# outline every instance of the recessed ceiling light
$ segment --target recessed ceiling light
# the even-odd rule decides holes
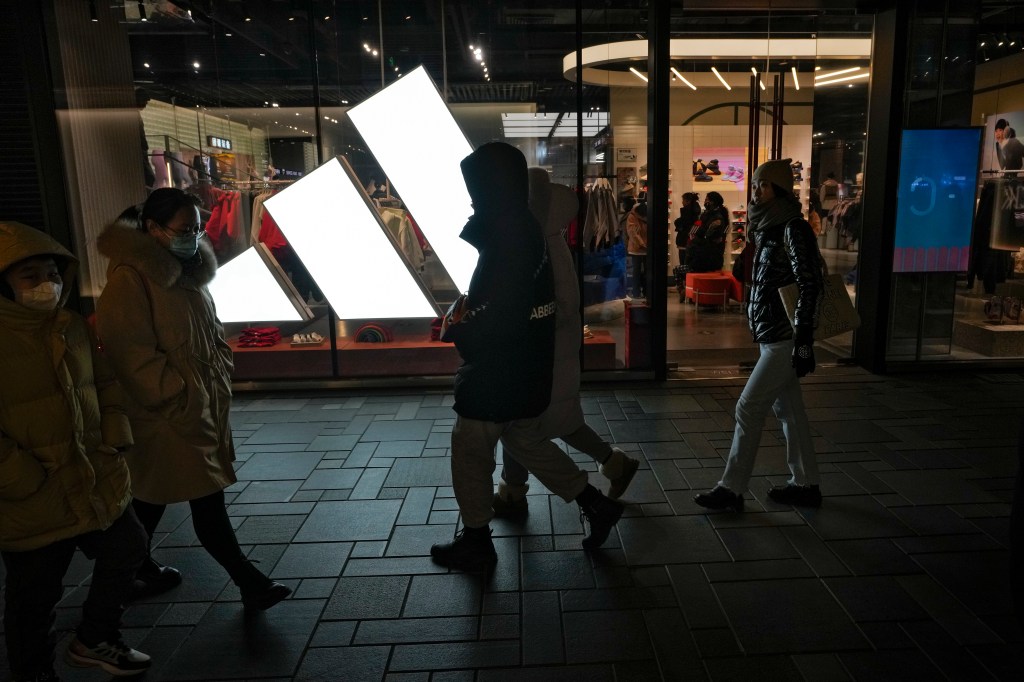
[[[148,62],[144,62],[143,64],[144,68],[150,68],[150,64]]]

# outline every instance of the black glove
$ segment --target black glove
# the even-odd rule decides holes
[[[808,327],[798,327],[794,335],[794,348],[792,356],[792,365],[795,370],[798,377],[803,377],[810,373],[814,372],[816,365],[813,348],[813,329]]]

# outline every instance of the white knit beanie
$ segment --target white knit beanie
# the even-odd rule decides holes
[[[792,192],[794,182],[791,164],[792,159],[788,159],[766,161],[757,166],[752,176],[752,180],[755,184],[761,180],[766,180],[778,186],[787,192]]]

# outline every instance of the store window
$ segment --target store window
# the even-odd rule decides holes
[[[1024,322],[1020,314],[1024,290],[1024,195],[1019,186],[1024,171],[1017,129],[1024,130],[1024,92],[1018,77],[1024,67],[1024,35],[1006,30],[1024,18],[1023,8],[1002,5],[985,8],[979,25],[968,8],[949,7],[944,11],[919,5],[912,21],[906,128],[902,131],[893,266],[893,301],[889,322],[888,359],[892,362],[1004,361],[1024,357]]]
[[[821,254],[831,273],[842,273],[850,299],[855,301],[859,252],[861,187],[869,85],[872,18],[852,11],[822,14],[803,11],[746,12],[700,11],[675,9],[671,51],[673,79],[670,120],[669,287],[666,348],[668,362],[682,372],[693,367],[727,365],[757,360],[757,348],[751,341],[745,309],[752,245],[747,220],[751,173],[759,163],[772,159],[791,159],[793,177],[792,190],[817,235]],[[852,331],[819,342],[819,361],[834,362],[851,354]]]
[[[630,274],[622,241],[620,205],[593,225],[595,198],[643,183],[641,164],[621,184],[610,173],[615,146],[631,146],[637,159],[644,140],[614,143],[608,87],[578,87],[564,65],[577,48],[577,3],[557,1],[538,8],[449,0],[417,4],[312,0],[293,3],[184,2],[145,1],[105,6],[57,4],[57,25],[66,73],[78,69],[61,111],[71,199],[77,210],[75,230],[83,261],[82,288],[88,302],[103,290],[105,261],[95,250],[95,237],[124,207],[142,201],[153,188],[176,187],[195,195],[221,268],[211,288],[235,354],[237,380],[397,377],[453,374],[460,361],[453,346],[436,340],[436,319],[468,284],[476,253],[457,236],[472,211],[457,162],[475,146],[498,139],[519,147],[530,165],[548,170],[551,181],[577,189],[589,208],[563,230],[580,263],[586,322],[583,361],[589,371],[629,368],[623,320]],[[582,18],[590,42],[607,43],[625,38],[624,29],[644,23],[637,10],[612,11],[602,2],[584,3]],[[649,352],[635,339],[634,365],[650,366]]]

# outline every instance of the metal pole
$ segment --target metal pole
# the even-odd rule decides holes
[[[378,0],[378,13],[379,35],[379,40],[380,44],[379,48],[381,84],[382,90],[385,86],[384,50],[383,43],[383,30],[382,7],[382,0]]]
[[[446,29],[445,6],[445,0],[440,0],[441,16],[442,59],[443,75],[443,83],[442,96],[444,101],[448,102],[449,97],[448,86],[447,54],[446,45]]]
[[[785,72],[783,71],[780,75],[776,77],[777,97],[777,110],[775,114],[775,118],[777,122],[777,129],[779,157],[777,158],[782,158],[783,154],[782,150],[783,138],[784,114],[785,84]]]

